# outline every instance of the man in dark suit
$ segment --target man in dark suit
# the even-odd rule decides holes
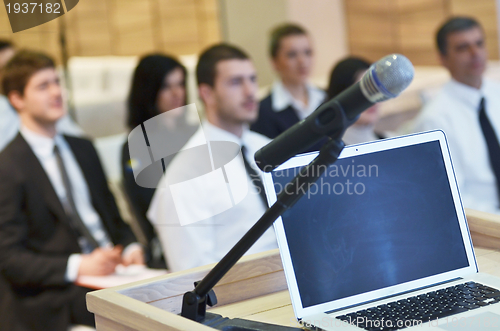
[[[326,93],[322,90],[308,83],[312,68],[314,55],[310,38],[305,29],[295,24],[286,23],[275,28],[271,33],[270,52],[272,64],[280,79],[274,83],[270,94],[260,102],[258,121],[252,124],[251,129],[272,139],[312,113],[325,99]],[[323,141],[313,146],[310,150],[318,150],[323,145]]]
[[[59,80],[52,60],[43,54],[21,51],[6,65],[2,83],[3,91],[20,116],[22,125],[19,133],[0,155],[0,330],[66,330],[72,324],[94,325],[93,316],[86,310],[85,295],[89,290],[78,286],[74,283],[78,275],[104,275],[112,273],[117,264],[144,263],[142,248],[137,244],[131,230],[121,219],[114,199],[107,185],[104,173],[95,150],[90,141],[84,139],[59,135],[56,131],[55,124],[65,114]]]

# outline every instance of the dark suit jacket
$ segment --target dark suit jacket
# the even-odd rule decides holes
[[[148,243],[156,237],[156,234],[153,226],[147,219],[146,215],[153,196],[155,191],[153,188],[147,188],[140,186],[136,183],[132,169],[130,165],[130,155],[127,141],[122,147],[121,160],[123,179],[123,184],[128,198],[135,217],[136,217],[143,232],[147,239]]]
[[[65,212],[45,171],[26,141],[19,134],[0,154],[0,330],[66,330],[75,312],[85,314],[85,294],[87,290],[65,281],[65,275],[69,254],[80,252],[77,236],[69,225]],[[114,198],[109,190],[104,173],[96,152],[91,142],[82,138],[65,137],[83,173],[91,195],[93,206],[98,213],[113,243],[127,245],[136,240],[130,229],[121,219]]]
[[[250,129],[273,139],[292,126],[300,121],[296,111],[292,106],[289,106],[285,109],[281,111],[275,111],[272,107],[272,93],[260,101],[259,114],[257,121],[251,125]],[[322,141],[312,146],[307,150],[302,152],[318,151],[327,139],[323,139]]]
[[[142,187],[137,184],[131,167],[131,163],[128,142],[126,142],[122,148],[121,160],[123,179],[123,184],[127,199],[132,212],[135,219],[139,225],[147,241],[146,245],[144,247],[147,266],[153,268],[159,268],[166,269],[167,267],[162,251],[162,249],[155,247],[159,242],[155,229],[147,217],[147,212],[155,191],[155,189]]]

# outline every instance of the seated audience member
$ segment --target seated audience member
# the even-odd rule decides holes
[[[3,90],[21,119],[21,128],[15,138],[0,154],[0,326],[6,330],[55,330],[66,331],[71,324],[94,325],[93,315],[87,311],[85,297],[89,290],[75,285],[75,281],[79,275],[105,275],[113,272],[117,264],[143,263],[143,252],[129,228],[121,219],[114,199],[109,189],[95,149],[89,140],[62,135],[56,131],[56,122],[65,115],[60,84],[53,60],[43,54],[29,51],[19,51],[9,62],[5,68],[2,83]]]
[[[12,140],[13,140],[20,128],[20,121],[16,112],[10,104],[6,96],[0,94],[0,151]],[[2,74],[2,69],[12,57],[15,53],[14,45],[10,41],[4,40],[0,40],[0,81]],[[65,115],[57,124],[58,131],[66,134],[78,136],[83,135],[83,131],[71,120],[69,116]]]
[[[269,142],[268,138],[248,130],[248,124],[254,121],[258,115],[257,86],[256,73],[253,63],[245,53],[236,47],[226,44],[219,44],[206,50],[200,55],[196,71],[199,95],[204,105],[206,118],[201,127],[171,162],[154,195],[148,215],[155,226],[163,245],[170,271],[177,271],[218,262],[257,221],[267,209],[267,204],[260,175],[253,156],[256,151]],[[274,232],[270,228],[252,247],[248,253],[254,253],[276,248],[277,244]]]
[[[260,102],[258,121],[252,124],[251,129],[272,139],[312,113],[325,99],[326,95],[324,91],[308,83],[312,68],[314,55],[311,39],[306,31],[300,26],[293,24],[285,24],[275,28],[271,33],[270,52],[272,64],[279,77],[272,87],[271,93]],[[324,142],[324,140],[314,146],[309,150],[318,150]]]
[[[349,57],[339,62],[333,69],[330,76],[329,86],[327,90],[328,100],[332,99],[349,87],[360,80],[370,66],[370,63],[362,59],[354,57]],[[358,120],[346,130],[343,139],[346,145],[355,144],[371,141],[384,138],[384,134],[376,132],[374,126],[378,119],[378,105],[375,104],[360,115]]]
[[[487,61],[487,55],[484,30],[475,19],[467,17],[453,17],[446,21],[437,32],[436,41],[441,63],[451,73],[451,80],[445,84],[437,96],[425,105],[415,124],[415,132],[436,129],[442,129],[446,134],[461,195],[465,207],[476,209],[488,212],[500,213],[498,191],[500,183],[500,148],[498,140],[500,129],[500,85],[483,77]]]
[[[142,57],[134,73],[128,101],[128,126],[131,130],[160,114],[168,112],[169,117],[162,117],[164,131],[163,136],[167,134],[169,138],[166,144],[178,146],[177,151],[185,144],[197,128],[187,124],[183,109],[179,108],[186,105],[186,70],[176,59],[160,54],[153,54]],[[150,187],[139,186],[136,182],[133,171],[128,142],[122,147],[122,167],[124,187],[133,212],[149,244],[146,250],[149,267],[165,267],[165,262],[162,255],[162,250],[153,227],[146,216],[156,186],[163,173],[160,166],[160,171],[155,173],[155,164],[143,171],[151,171],[146,175],[150,175]],[[163,160],[165,168],[169,164]]]

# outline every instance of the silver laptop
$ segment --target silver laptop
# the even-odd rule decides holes
[[[405,328],[419,330],[429,327],[438,330],[500,330],[500,278],[478,272],[474,252],[444,133],[440,130],[346,147],[335,164],[329,167],[303,198],[274,223],[294,312],[297,320],[303,325],[325,330],[392,330]],[[290,188],[287,184],[300,170],[317,156],[318,152],[299,155],[289,160],[274,171],[263,176],[269,203],[274,203],[279,193]]]

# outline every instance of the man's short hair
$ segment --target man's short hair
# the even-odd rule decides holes
[[[196,69],[196,73],[198,85],[203,84],[207,84],[213,87],[215,82],[216,68],[217,63],[221,61],[235,59],[246,60],[250,58],[245,52],[238,48],[228,44],[223,43],[210,47],[201,53]]]
[[[9,40],[4,39],[0,39],[0,51],[1,51],[8,48],[14,48],[14,44]]]
[[[23,95],[26,86],[30,78],[37,72],[43,69],[51,68],[55,68],[54,60],[45,54],[33,51],[21,50],[7,63],[3,70],[2,89],[3,93],[7,95],[12,91],[16,91]]]
[[[449,19],[440,27],[436,35],[436,41],[438,49],[441,55],[446,55],[447,47],[447,39],[450,34],[471,29],[477,27],[482,28],[478,21],[471,17],[460,16],[456,16]]]
[[[280,45],[281,40],[288,36],[297,35],[307,35],[307,31],[299,25],[290,23],[286,23],[278,26],[273,29],[270,34],[270,45],[269,49],[271,57],[275,58],[278,52]]]

